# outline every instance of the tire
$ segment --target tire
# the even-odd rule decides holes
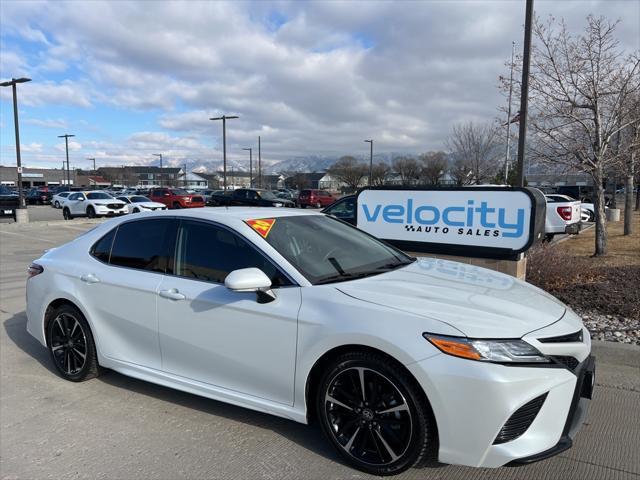
[[[132,213],[138,213],[141,211],[137,208],[134,208]]]
[[[590,211],[589,212],[589,220],[587,221],[592,222],[596,221],[595,220],[595,217],[594,212]]]
[[[88,218],[96,218],[96,215],[95,210],[92,206],[88,206],[86,212]]]
[[[179,202],[174,202],[173,205],[173,209],[180,209],[182,208]]]
[[[316,208],[320,209],[321,207],[322,209],[322,205],[319,201],[317,204],[316,202]]]
[[[64,304],[54,311],[47,326],[47,343],[50,355],[56,369],[61,376],[69,381],[80,382],[99,376],[102,372],[97,360],[95,345],[91,330],[86,320],[80,311],[72,305]]]
[[[402,365],[396,365],[380,354],[364,352],[353,352],[339,356],[324,369],[315,400],[317,415],[325,435],[343,458],[352,466],[364,472],[375,475],[392,475],[397,474],[430,458],[427,454],[435,447],[437,435],[432,413],[423,391]],[[391,409],[396,409],[391,412],[383,412]]]
[[[301,203],[300,208],[305,209],[306,207],[306,205],[302,204]]]
[[[64,209],[63,207],[63,218],[66,220],[72,220],[73,218],[73,217],[70,212],[69,208],[65,207]]]

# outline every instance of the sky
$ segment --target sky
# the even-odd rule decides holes
[[[98,166],[158,164],[154,153],[162,153],[166,164],[215,169],[222,157],[222,125],[207,119],[224,114],[241,117],[227,122],[227,158],[243,162],[248,156],[242,148],[257,148],[258,135],[262,140],[262,159],[270,163],[308,155],[367,155],[369,147],[363,140],[373,138],[376,152],[416,153],[444,148],[453,123],[495,120],[506,100],[498,89],[498,76],[507,74],[512,40],[521,51],[525,6],[524,0],[410,1],[243,2],[93,1],[62,2],[3,0],[0,4],[0,80],[28,76],[32,81],[18,86],[22,162],[29,167],[60,167],[64,158],[64,140],[57,135],[74,134],[69,143],[71,167],[90,168],[89,157],[95,157]],[[621,46],[629,51],[640,49],[640,0],[535,0],[536,15],[565,18],[571,31],[580,32],[589,13],[621,21],[617,31]],[[15,165],[15,144],[11,88],[1,88],[0,93],[0,165]]]

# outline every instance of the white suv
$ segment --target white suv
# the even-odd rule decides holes
[[[92,218],[103,216],[119,216],[129,213],[126,204],[120,200],[116,199],[107,193],[99,191],[91,191],[87,192],[75,192],[69,195],[64,201],[62,206],[63,210],[63,216],[67,221],[77,216],[85,216]]]

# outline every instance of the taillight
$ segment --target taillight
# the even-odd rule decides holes
[[[572,217],[572,208],[567,206],[563,206],[565,207],[557,207],[557,211],[561,218],[566,221],[570,221]]]
[[[42,273],[44,269],[41,265],[34,263],[32,263],[28,268],[28,278],[31,278]]]

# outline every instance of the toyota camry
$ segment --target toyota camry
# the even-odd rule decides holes
[[[576,314],[549,294],[524,282],[496,272],[454,262],[410,256],[337,219],[319,213],[287,209],[221,208],[148,212],[107,221],[65,245],[48,251],[28,268],[27,299],[28,331],[46,347],[59,374],[74,383],[96,377],[105,368],[161,385],[302,422],[318,422],[329,441],[354,468],[385,476],[434,460],[476,467],[496,467],[542,460],[569,448],[584,418],[593,387],[595,369],[589,334]]]

